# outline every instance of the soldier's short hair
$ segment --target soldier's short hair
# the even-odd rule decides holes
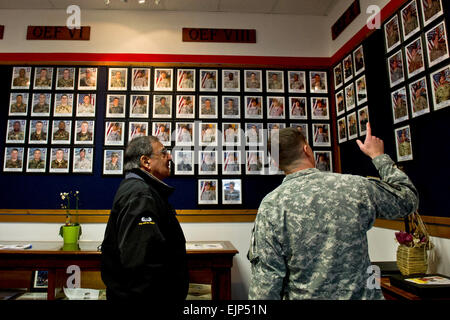
[[[129,171],[133,169],[140,168],[140,160],[141,156],[145,155],[146,156],[151,157],[153,153],[153,148],[152,144],[160,141],[159,139],[153,136],[144,136],[138,137],[133,139],[128,145],[125,151],[124,160],[124,171]]]
[[[278,161],[279,167],[281,170],[285,171],[291,167],[294,163],[300,160],[305,156],[303,151],[303,147],[307,144],[306,140],[303,134],[293,127],[288,127],[278,131],[278,134],[270,135],[268,143],[268,150],[270,151],[278,145],[279,157]]]

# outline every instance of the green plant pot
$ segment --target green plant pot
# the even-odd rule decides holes
[[[79,240],[81,226],[77,225],[78,226],[63,226],[62,229],[62,233],[64,244],[74,244],[78,243],[78,238]]]

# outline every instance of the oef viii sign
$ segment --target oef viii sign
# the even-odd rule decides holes
[[[240,43],[256,43],[256,30],[252,29],[225,29],[203,28],[182,28],[182,38],[183,42],[217,42]]]

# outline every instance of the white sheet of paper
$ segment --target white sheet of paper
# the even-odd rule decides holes
[[[217,243],[186,243],[186,250],[202,250],[219,249],[223,249],[223,247],[221,244]]]

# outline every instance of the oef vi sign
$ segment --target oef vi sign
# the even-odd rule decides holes
[[[202,28],[182,28],[182,38],[183,42],[217,42],[240,43],[256,43],[256,30],[252,29],[224,29]]]
[[[81,27],[78,29],[70,29],[66,26],[28,26],[27,35],[27,40],[90,40],[90,27]]]

